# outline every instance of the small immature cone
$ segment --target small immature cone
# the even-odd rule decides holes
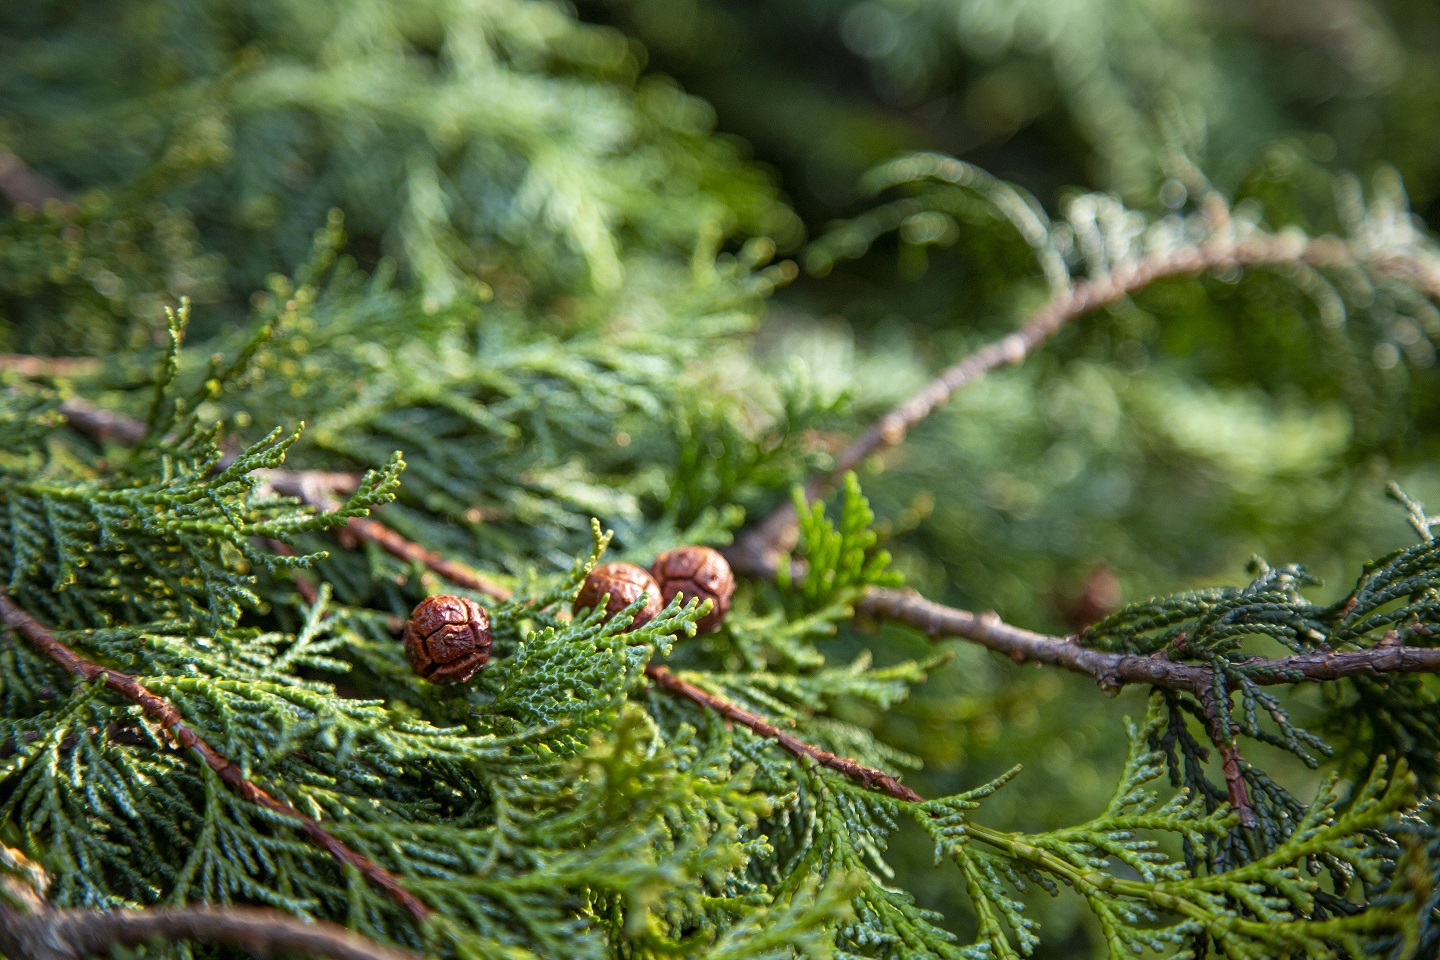
[[[605,620],[609,619],[645,594],[647,598],[644,606],[635,614],[631,629],[642,626],[660,613],[664,606],[659,586],[647,571],[633,564],[622,562],[611,562],[594,567],[587,576],[575,600],[573,608],[576,612],[586,608],[598,607],[608,593],[609,599],[605,606]]]
[[[452,595],[435,595],[427,598],[417,605],[405,626],[403,637],[406,654],[415,673],[436,685],[466,682],[487,662],[492,643],[488,613],[484,608],[470,599]]]
[[[661,589],[663,602],[667,606],[677,594],[688,600],[694,598],[713,601],[710,611],[696,623],[697,633],[707,633],[718,629],[729,610],[735,586],[734,575],[727,561],[719,552],[708,547],[692,545],[681,547],[662,553],[653,564],[651,572]]]

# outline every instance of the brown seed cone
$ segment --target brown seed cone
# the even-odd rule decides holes
[[[689,545],[662,553],[653,564],[651,572],[661,589],[663,602],[668,605],[677,594],[689,599],[712,600],[711,610],[696,623],[697,632],[706,633],[718,629],[729,611],[735,586],[735,579],[729,564],[718,551],[705,546]]]
[[[648,595],[645,604],[635,615],[631,629],[642,626],[660,613],[664,606],[659,586],[646,570],[633,564],[622,562],[613,562],[600,565],[592,569],[586,578],[576,598],[573,608],[578,613],[581,609],[598,607],[608,593],[609,599],[605,606],[605,620],[609,619],[635,601],[643,594]]]
[[[405,626],[403,637],[405,650],[414,672],[428,681],[439,685],[466,682],[487,662],[492,643],[489,616],[485,608],[467,598],[451,595],[435,595],[427,598],[416,606]]]

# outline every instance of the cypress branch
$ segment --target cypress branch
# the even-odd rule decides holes
[[[793,265],[770,260],[802,234],[771,173],[710,127],[783,102],[785,90],[746,60],[746,25],[794,27],[793,13],[686,5],[701,27],[615,0],[599,28],[549,0],[336,4],[257,0],[240,16],[136,0],[120,16],[57,5],[0,13],[5,144],[76,193],[0,213],[0,332],[5,350],[96,355],[98,364],[0,356],[0,578],[9,601],[98,674],[86,684],[13,631],[0,649],[0,826],[53,872],[55,909],[264,905],[444,958],[1012,960],[1047,948],[1122,956],[1397,957],[1440,943],[1433,894],[1440,710],[1431,682],[1440,562],[1425,509],[1401,496],[1421,542],[1368,563],[1346,598],[1321,605],[1305,570],[1257,563],[1249,584],[1163,595],[1171,582],[1207,578],[1248,541],[1363,560],[1391,547],[1349,492],[1383,452],[1412,451],[1435,394],[1437,248],[1383,173],[1370,194],[1285,156],[1242,181],[1234,128],[1167,79],[1192,54],[1133,58],[1157,79],[1138,90],[1113,23],[1159,38],[1149,8],[990,18],[977,6],[933,30],[934,4],[844,3],[816,20],[913,95],[961,33],[988,37],[985,91],[954,69],[958,105],[1099,103],[1077,131],[1093,140],[1100,115],[1132,123],[1142,102],[1192,102],[1244,198],[1231,210],[1185,162],[1060,198],[1054,218],[1027,193],[957,159],[909,154],[866,177],[876,202],[797,251],[815,276],[894,242],[905,284],[866,264],[779,298],[762,340],[745,339]],[[749,573],[718,630],[695,636],[697,607],[672,603],[647,624],[567,613],[582,578],[606,550],[640,566],[680,544],[723,544],[801,480],[797,498],[735,546]],[[393,634],[409,610],[441,586],[488,604],[491,659],[467,683],[436,687],[414,673]],[[432,912],[424,922],[281,815],[169,742],[122,677],[170,706],[199,743],[402,884]],[[856,126],[808,105],[776,137],[805,128],[800,193],[825,219],[852,185],[826,173]],[[1051,703],[1061,669],[1152,693],[1124,745],[1103,734],[1100,698]],[[664,38],[647,62],[683,58],[685,85],[726,92],[716,111],[653,77],[628,31]],[[995,675],[978,649],[928,646],[910,627],[1055,668]],[[1324,680],[1321,736],[1297,725],[1286,689]],[[878,484],[879,518],[846,469],[903,445]],[[750,87],[686,54],[687,36],[723,42]],[[1111,588],[1065,602],[1083,555],[1104,556]],[[1042,766],[947,796],[984,769],[1040,753]],[[934,376],[920,338],[962,343],[960,362]],[[1074,80],[1058,98],[1025,92],[1048,63]],[[1043,891],[1083,907],[1085,926],[1033,903]],[[1013,624],[1067,623],[1036,633],[948,605],[999,607]],[[914,842],[928,837],[943,874],[919,873]],[[1238,351],[1192,349],[1232,323]],[[930,596],[901,591],[892,546]],[[173,941],[179,960],[238,948]],[[934,415],[967,383],[964,417]],[[1116,610],[1120,585],[1158,597]],[[1075,351],[1041,359],[1039,346],[1062,335]]]
[[[821,749],[785,732],[763,718],[676,675],[662,665],[648,664],[645,673],[657,686],[673,695],[687,699],[730,720],[743,725],[760,736],[771,739],[798,758],[808,759],[840,773],[864,787],[881,791],[897,799],[909,802],[923,802],[923,798],[892,776]]]
[[[679,677],[660,664],[646,665],[646,675],[666,692],[691,701],[774,741],[796,756],[809,759],[837,771],[868,788],[877,789],[903,800],[918,802],[923,798],[891,776],[814,746],[784,732],[765,719]],[[377,544],[401,560],[422,564],[449,582],[496,599],[508,599],[514,592],[460,563],[448,559],[409,540],[375,520],[355,517],[348,520],[342,531]],[[333,493],[352,493],[359,479],[352,474],[312,471],[297,472],[267,469],[254,474],[278,493],[296,497],[308,505],[325,511],[337,508]],[[97,424],[121,424],[121,438],[143,431],[144,426],[120,415],[105,416],[101,411],[82,405],[80,418],[71,418],[72,424],[85,431],[98,434]],[[285,545],[272,541],[272,548]],[[5,599],[0,595],[0,613]]]
[[[0,618],[12,632],[22,637],[66,672],[85,681],[97,681],[136,705],[168,731],[182,748],[191,750],[231,789],[244,800],[295,822],[310,840],[341,863],[354,869],[403,907],[418,921],[425,921],[433,913],[427,905],[407,889],[397,877],[342,842],[313,819],[264,791],[190,728],[173,704],[150,691],[134,676],[102,666],[79,656],[15,603],[6,593],[0,590]]]
[[[1112,686],[1134,681],[1131,676],[1151,676],[1159,658],[1085,650],[1075,639],[1026,635],[994,619],[942,608],[914,597],[908,597],[875,585],[883,576],[883,563],[877,566],[866,559],[875,539],[865,531],[872,517],[852,483],[847,496],[862,506],[847,507],[842,532],[826,534],[823,513],[815,512],[806,522],[805,532],[811,548],[847,574],[827,573],[817,580],[817,570],[798,564],[806,590],[814,592],[809,602],[824,603],[827,590],[833,598],[848,598],[860,611],[902,619],[920,610],[920,625],[933,634],[957,622],[974,634],[978,625],[996,646],[1023,657],[1036,657],[1075,669],[1100,670]],[[695,686],[656,664],[646,664],[644,673],[662,690],[736,722],[794,754],[838,771],[861,787],[917,805],[922,818],[945,820],[945,813],[924,806],[928,803],[892,776],[788,734],[753,711]],[[1258,823],[1248,801],[1238,751],[1228,736],[1229,725],[1212,694],[1215,669],[1166,661],[1162,667],[1172,688],[1190,691],[1201,699],[1212,740],[1221,748],[1231,803],[1247,827]],[[274,490],[292,493],[322,509],[334,509],[330,489],[349,489],[354,479],[345,475],[293,473],[271,469],[260,477]],[[394,534],[397,556],[421,563],[444,576],[452,572],[443,557]],[[1294,663],[1245,661],[1240,665],[1255,672],[1258,683],[1299,682]],[[1024,860],[1027,847],[997,835],[987,837],[992,844]],[[1203,909],[1160,897],[1155,903],[1163,909],[1184,911]],[[1005,895],[994,893],[1002,913],[1014,914]],[[987,882],[976,877],[976,897],[991,897],[981,891]],[[1346,669],[1334,662],[1312,669],[1333,671]],[[1053,865],[1070,882],[1086,886]]]

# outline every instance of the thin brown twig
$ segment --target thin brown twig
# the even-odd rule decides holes
[[[1256,828],[1258,821],[1249,797],[1243,771],[1245,762],[1235,741],[1235,731],[1232,722],[1223,717],[1213,677],[1197,694],[1203,711],[1209,736],[1219,753],[1222,761],[1222,773],[1226,782],[1229,805],[1238,815],[1241,827]]]
[[[101,408],[84,401],[71,399],[60,403],[59,411],[73,428],[101,442],[111,439],[132,447],[142,441],[147,431],[144,422],[130,416]]]
[[[908,625],[935,640],[953,637],[967,639],[1021,663],[1046,664],[1090,676],[1101,688],[1114,692],[1127,685],[1140,684],[1201,694],[1214,679],[1210,665],[1170,660],[1164,651],[1149,655],[1104,652],[1083,646],[1077,637],[1041,634],[1008,624],[992,612],[979,614],[931,601],[910,590],[868,588],[855,605],[857,613]],[[1397,673],[1440,673],[1440,648],[1380,642],[1368,648],[1344,651],[1324,650],[1275,658],[1256,657],[1234,663],[1245,668],[1250,681],[1263,687]]]
[[[1213,695],[1214,672],[1210,665],[1170,660],[1165,651],[1147,655],[1104,652],[1081,645],[1078,637],[1042,634],[1006,623],[994,612],[976,613],[930,601],[913,590],[870,587],[855,602],[856,614],[909,626],[935,640],[958,638],[969,640],[1021,664],[1050,665],[1091,677],[1104,691],[1115,693],[1125,686],[1140,684],[1191,693],[1199,699],[1209,723],[1207,732],[1220,754],[1229,800],[1244,826],[1254,827],[1256,820],[1243,775],[1244,760],[1230,732],[1223,729]],[[1325,650],[1276,658],[1255,657],[1235,664],[1244,667],[1253,683],[1263,686],[1340,680],[1350,677],[1405,673],[1440,673],[1440,648],[1411,646],[1400,643],[1392,637],[1369,648],[1343,651]],[[851,771],[847,762],[830,766],[861,782],[896,796],[901,795],[873,778],[879,771]],[[684,695],[731,717],[726,709],[685,690]],[[774,567],[746,572],[752,575],[774,575]],[[774,725],[768,725],[756,731],[768,736]]]
[[[498,599],[506,599],[513,593],[509,588],[466,566],[420,546],[379,521],[371,518],[351,518],[343,529],[354,536],[374,543],[400,559],[421,564],[453,583]],[[351,472],[260,469],[252,473],[278,494],[295,497],[307,505],[322,510],[334,510],[338,505],[335,496],[351,493],[359,486],[360,475]],[[80,400],[69,400],[61,404],[61,412],[75,429],[101,440],[113,438],[126,445],[135,445],[145,436],[145,424],[135,418],[103,409]]]
[[[431,909],[403,886],[398,877],[349,847],[310,817],[272,796],[252,781],[190,728],[177,708],[167,700],[151,692],[132,675],[104,667],[78,655],[20,607],[4,592],[0,590],[0,621],[69,673],[88,681],[101,680],[108,688],[141,707],[144,712],[164,727],[181,746],[194,751],[214,773],[244,800],[296,822],[307,837],[341,863],[355,869],[407,910],[419,922],[431,916]]]
[[[0,371],[12,373],[25,378],[54,377],[58,378],[87,376],[97,373],[101,367],[100,359],[89,357],[48,357],[25,354],[0,353]]]
[[[449,559],[410,540],[386,525],[373,519],[358,517],[349,520],[342,530],[356,537],[372,542],[399,559],[423,565],[450,582],[497,599],[508,599],[514,592],[468,566]],[[321,510],[334,510],[338,505],[332,494],[351,492],[358,486],[359,478],[356,474],[313,471],[258,470],[254,473],[279,494],[296,497],[308,505]]]
[[[370,518],[351,518],[344,529],[379,546],[400,559],[421,564],[450,582],[500,600],[508,599],[513,593],[511,589],[494,581],[465,565],[448,559],[409,540],[384,524]]]
[[[842,774],[865,787],[878,790],[898,799],[910,802],[923,802],[924,798],[889,774],[837,755],[805,742],[782,730],[762,717],[677,676],[665,666],[651,663],[645,669],[646,675],[660,688],[673,695],[688,699],[777,743],[796,757],[808,759]]]
[[[363,938],[329,922],[305,921],[275,910],[249,907],[212,908],[200,905],[129,910],[58,909],[46,907],[28,912],[0,906],[0,951],[15,960],[73,960],[105,953],[114,946],[140,946],[156,942],[190,941],[238,947],[259,958],[282,953],[339,960],[419,960],[418,955]]]
[[[1240,267],[1287,266],[1334,267],[1363,262],[1377,272],[1401,277],[1425,290],[1430,296],[1440,298],[1440,272],[1432,265],[1401,256],[1361,257],[1342,238],[1279,234],[1259,234],[1238,239],[1227,229],[1205,243],[1154,254],[1092,279],[1078,281],[1057,291],[1016,330],[952,364],[845,448],[829,471],[810,478],[804,489],[808,501],[826,492],[842,475],[879,451],[900,444],[911,429],[940,407],[958,390],[1002,366],[1018,364],[1070,322],[1105,306],[1114,304],[1160,280]],[[727,552],[733,563],[750,567],[772,566],[793,541],[797,518],[795,504],[788,499],[739,538]]]

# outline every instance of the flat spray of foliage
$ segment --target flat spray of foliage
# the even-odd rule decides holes
[[[1311,603],[1303,569],[1257,564],[1251,585],[1178,594],[1127,607],[1072,638],[1037,638],[1077,663],[1156,664],[1152,694],[1110,722],[1129,744],[1108,802],[1053,830],[988,827],[987,803],[1045,776],[1025,766],[968,791],[918,801],[866,785],[653,680],[662,661],[671,676],[812,746],[896,777],[919,763],[870,729],[932,673],[953,669],[946,654],[896,662],[872,620],[900,583],[853,472],[829,504],[797,498],[794,547],[744,585],[722,631],[693,637],[697,607],[674,604],[643,627],[568,613],[583,576],[603,556],[643,562],[680,542],[724,542],[836,463],[827,431],[855,426],[843,399],[800,374],[776,384],[743,351],[762,301],[795,268],[765,265],[778,242],[796,227],[767,178],[708,128],[704,105],[639,74],[626,39],[541,3],[259,3],[227,9],[148,0],[75,12],[47,2],[0,15],[27,42],[0,59],[4,142],[61,185],[50,201],[0,218],[0,309],[9,346],[41,353],[121,350],[94,365],[0,373],[0,591],[80,657],[135,678],[235,769],[222,774],[115,685],[62,670],[17,627],[0,642],[0,832],[12,881],[43,867],[53,908],[253,905],[341,924],[364,937],[441,957],[969,958],[1030,956],[1047,936],[1028,908],[1038,892],[1076,904],[1105,955],[1352,958],[1432,952],[1436,701],[1428,680],[1379,668],[1324,684],[1333,709],[1308,730],[1285,689],[1330,655],[1434,650],[1440,554],[1424,509],[1398,492],[1423,541],[1370,563],[1341,602]],[[1154,285],[1180,299],[1211,296],[1198,276],[1256,274],[1320,311],[1318,333],[1363,354],[1399,328],[1435,340],[1436,251],[1393,194],[1353,207],[1348,232],[1319,238],[1220,202],[1156,217],[1086,193],[1053,223],[1027,195],[960,162],[923,154],[875,173],[884,201],[808,248],[818,273],[898,230],[913,258],[956,241],[968,223],[1034,253],[1044,296],[1033,342],[1004,341],[987,368],[1017,360],[1073,318]],[[396,627],[422,596],[459,589],[352,532],[371,513],[404,539],[493,576],[494,657],[469,685],[429,686],[406,664]],[[923,835],[968,900],[954,916],[937,915],[896,884],[885,852],[899,834]],[[412,911],[283,811],[249,801],[234,782],[249,782],[400,883],[425,909]],[[1283,749],[1326,773],[1305,790],[1286,787],[1240,748]],[[335,502],[278,495],[289,469],[355,474]],[[1375,412],[1404,406],[1404,386],[1384,380],[1357,394]],[[85,420],[99,406],[134,418],[117,434]],[[869,454],[895,444],[929,409],[880,432]],[[154,949],[191,957],[218,949],[180,940]]]

